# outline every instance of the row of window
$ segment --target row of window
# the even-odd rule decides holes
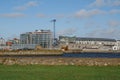
[[[100,41],[102,42],[98,41],[76,41],[76,44],[91,44],[92,45],[97,44],[101,45],[102,44],[115,44],[115,42],[108,42]]]

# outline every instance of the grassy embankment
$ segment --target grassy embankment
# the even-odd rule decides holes
[[[90,66],[48,66],[32,65],[23,66],[17,65],[8,66],[4,65],[0,65],[0,80],[119,80],[120,78],[120,66],[110,66],[106,67]]]

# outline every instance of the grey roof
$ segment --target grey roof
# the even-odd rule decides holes
[[[116,40],[115,39],[103,38],[95,38],[83,37],[79,37],[73,36],[75,37],[63,36],[59,36],[59,40],[61,38],[66,38],[71,40],[82,41],[105,41],[116,42]]]
[[[85,37],[87,38],[77,37],[76,40],[83,41],[105,41],[116,42],[116,40],[114,39],[102,38],[89,38]]]

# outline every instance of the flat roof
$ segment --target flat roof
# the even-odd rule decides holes
[[[81,37],[77,37],[76,40],[83,41],[107,41],[116,42],[116,40],[114,39],[102,38],[91,38],[83,37],[85,38]]]

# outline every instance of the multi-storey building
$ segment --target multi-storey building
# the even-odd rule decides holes
[[[20,44],[20,39],[14,38],[15,39],[8,40],[6,43],[7,46],[12,46],[14,44]]]
[[[6,46],[6,42],[5,39],[1,38],[0,39],[0,50],[5,50],[11,48],[8,46]]]
[[[36,44],[42,47],[43,48],[50,48],[52,44],[52,38],[53,40],[52,36],[52,32],[49,30],[37,30],[34,32],[27,32],[20,35],[20,43],[23,44]]]
[[[112,50],[114,45],[116,44],[116,40],[114,39],[99,38],[88,38],[74,37],[61,36],[59,37],[60,45],[61,46],[67,45],[69,48],[70,49],[92,49],[107,50]]]
[[[6,44],[5,39],[1,38],[0,39],[0,46],[5,46]]]

